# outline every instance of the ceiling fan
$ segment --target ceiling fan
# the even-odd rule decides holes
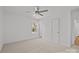
[[[39,6],[37,6],[34,8],[34,12],[32,13],[37,14],[41,16],[44,16],[42,13],[49,11],[47,9],[45,10],[40,10]],[[25,11],[28,13],[29,13],[29,11]]]
[[[39,6],[36,6],[35,9],[34,13],[40,15],[40,16],[44,16],[42,13],[49,11],[47,10],[40,10]]]

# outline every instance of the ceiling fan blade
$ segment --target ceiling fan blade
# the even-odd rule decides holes
[[[39,6],[37,6],[37,10],[39,11]]]
[[[39,13],[39,15],[43,16],[44,15]]]
[[[39,11],[39,6],[36,6],[35,9],[35,11]]]
[[[41,10],[43,11],[39,11],[39,13],[47,12],[49,10]]]

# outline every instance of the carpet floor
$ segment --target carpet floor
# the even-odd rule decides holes
[[[25,40],[25,41],[19,41],[19,42],[15,42],[15,43],[9,43],[9,44],[6,44],[3,46],[2,53],[63,53],[63,52],[78,52],[79,51],[79,48],[77,48],[77,50],[73,48],[67,48],[67,47],[65,47],[58,44],[52,44],[52,42],[47,40],[44,40],[44,39],[33,39],[33,40]],[[78,51],[77,50],[78,50]]]

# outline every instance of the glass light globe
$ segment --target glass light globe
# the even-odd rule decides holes
[[[38,14],[33,14],[33,16],[35,19],[39,19],[43,17],[42,16]]]

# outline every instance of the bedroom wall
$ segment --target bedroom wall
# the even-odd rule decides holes
[[[3,11],[1,5],[0,8],[0,51],[1,51],[3,44],[3,40],[2,42],[3,38]]]
[[[4,7],[5,9],[5,17],[4,15],[5,21],[5,26],[4,30],[5,28],[4,32],[5,30],[4,35],[4,43],[9,43],[18,41],[23,40],[32,39],[32,26],[31,28],[32,24],[31,22],[32,22],[31,14],[29,17],[29,13],[26,13],[27,10],[31,11],[32,10],[28,7],[24,8],[26,7]]]

